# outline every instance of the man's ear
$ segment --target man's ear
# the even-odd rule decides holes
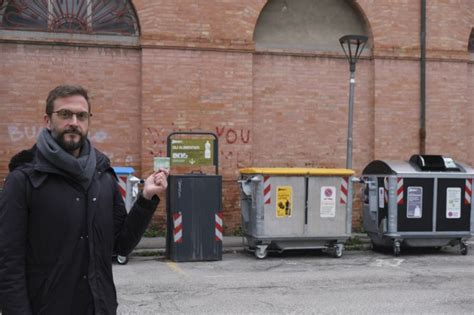
[[[51,130],[51,117],[47,114],[45,112],[44,117],[44,127],[48,129],[49,130]]]

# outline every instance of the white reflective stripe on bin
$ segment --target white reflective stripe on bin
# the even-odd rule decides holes
[[[223,241],[223,224],[222,213],[216,213],[215,216],[215,240],[218,241]]]
[[[271,187],[270,176],[264,176],[264,204],[271,204]]]
[[[347,204],[348,188],[348,183],[349,179],[348,177],[345,177],[341,178],[341,185],[340,189],[341,193],[340,203],[343,204]]]
[[[118,176],[119,181],[118,179],[119,190],[122,196],[124,203],[126,200],[126,186],[128,175],[120,175],[122,176]]]
[[[182,235],[182,215],[179,211],[179,213],[175,213],[174,212],[173,217],[174,231],[173,229],[174,241],[176,243],[182,243],[183,240]]]
[[[470,205],[471,204],[472,192],[472,179],[466,179],[465,188],[465,198],[464,202],[466,205]]]
[[[397,178],[397,204],[399,205],[403,205],[404,203],[403,194],[404,196],[404,189],[403,178]]]

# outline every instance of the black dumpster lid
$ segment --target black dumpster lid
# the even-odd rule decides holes
[[[384,161],[380,160],[374,160],[366,166],[362,172],[362,174],[368,175],[373,174],[396,174],[396,173],[388,163]]]
[[[422,171],[450,172],[460,172],[461,170],[452,158],[439,155],[412,155],[409,161],[417,168]]]
[[[416,177],[432,177],[434,172],[438,178],[439,177],[449,176],[447,177],[467,176],[471,177],[474,176],[474,168],[459,162],[454,162],[453,159],[442,156],[413,155],[410,159],[410,161],[390,160],[374,160],[367,165],[362,172],[363,175],[396,175],[403,174],[403,176]]]

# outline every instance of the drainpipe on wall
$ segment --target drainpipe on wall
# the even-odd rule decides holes
[[[421,22],[420,29],[420,87],[420,128],[419,132],[420,142],[420,146],[419,148],[420,154],[425,154],[426,150],[426,0],[421,0],[421,14],[420,18]]]

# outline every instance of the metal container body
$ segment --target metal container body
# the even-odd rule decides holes
[[[171,175],[169,178],[169,185],[171,193],[168,203],[167,224],[167,256],[172,260],[177,262],[192,261],[201,261],[222,260],[222,198],[221,193],[222,189],[222,177],[215,175]]]
[[[341,237],[345,236],[349,237],[351,232],[346,230],[346,224],[348,219],[350,207],[348,203],[348,197],[341,188],[345,186],[346,179],[339,177],[310,177],[309,182],[308,215],[307,234],[313,237]]]
[[[392,161],[374,161],[365,168],[363,175],[365,186],[362,197],[363,203],[363,226],[375,245],[391,245],[395,242],[414,247],[437,247],[462,242],[474,235],[474,207],[472,201],[472,183],[474,176],[474,170],[458,163],[459,171],[421,171],[408,162]]]
[[[265,244],[273,246],[280,250],[295,248],[322,248],[346,241],[350,236],[351,231],[347,229],[349,219],[351,221],[351,201],[347,193],[352,171],[348,170],[331,175],[329,171],[321,175],[316,169],[264,169],[248,169],[241,172],[240,188],[242,223],[243,231],[251,248],[261,244]]]

